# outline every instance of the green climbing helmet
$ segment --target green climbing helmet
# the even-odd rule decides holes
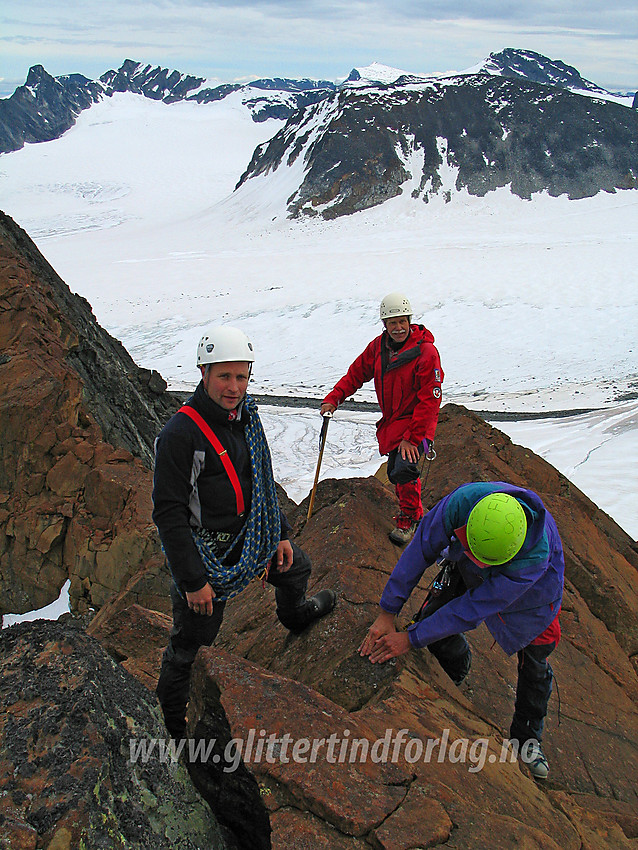
[[[480,562],[490,566],[501,565],[511,560],[519,551],[523,545],[527,531],[527,520],[523,509],[519,501],[511,495],[500,492],[495,492],[480,499],[470,512],[467,523],[466,530],[468,545],[471,553]]]

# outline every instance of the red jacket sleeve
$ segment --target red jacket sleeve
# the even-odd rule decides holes
[[[416,369],[415,376],[417,402],[404,438],[412,444],[417,445],[425,438],[433,442],[437,425],[442,394],[441,385],[444,376],[441,367],[439,355],[435,345],[427,343],[422,346]]]
[[[380,337],[372,341],[363,352],[350,366],[345,376],[340,379],[330,393],[324,398],[322,403],[329,403],[338,407],[344,400],[356,392],[365,383],[373,379],[377,354],[380,344]]]

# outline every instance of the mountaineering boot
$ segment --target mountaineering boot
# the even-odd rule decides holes
[[[404,514],[401,514],[395,518],[396,522],[396,527],[388,534],[391,541],[399,545],[406,545],[413,537],[419,522]]]
[[[548,763],[542,751],[540,742],[534,739],[530,739],[523,745],[522,750],[524,754],[523,760],[527,765],[533,777],[537,780],[543,780],[547,778],[549,771]]]
[[[329,589],[323,589],[307,600],[303,615],[298,624],[286,626],[290,632],[296,635],[300,634],[313,622],[329,613],[335,607],[337,596],[333,590]]]

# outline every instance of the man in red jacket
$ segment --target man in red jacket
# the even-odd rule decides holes
[[[380,454],[388,455],[387,472],[389,480],[394,484],[399,503],[399,514],[396,518],[396,528],[389,534],[392,541],[403,546],[411,539],[423,514],[419,460],[424,451],[428,451],[433,443],[441,400],[442,369],[432,333],[422,325],[411,324],[412,310],[409,300],[401,293],[390,293],[380,304],[380,317],[385,327],[384,332],[370,343],[322,402],[321,414],[331,413],[366,382],[373,379],[382,417],[377,424],[377,436]]]

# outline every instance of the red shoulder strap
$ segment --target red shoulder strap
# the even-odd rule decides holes
[[[196,410],[188,405],[184,405],[178,411],[188,416],[200,429],[209,441],[217,453],[229,478],[235,493],[237,508],[237,514],[242,515],[245,510],[245,506],[243,494],[237,473],[230,459],[226,450],[210,427]]]

